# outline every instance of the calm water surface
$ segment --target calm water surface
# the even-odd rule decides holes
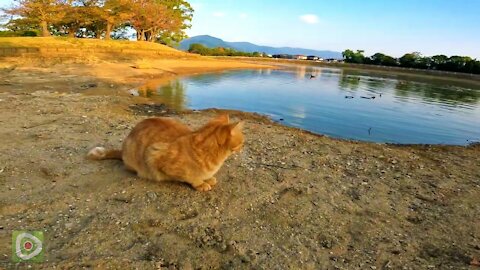
[[[149,95],[179,109],[189,108],[194,109],[217,108],[231,109],[261,113],[285,124],[333,137],[378,142],[405,143],[452,144],[463,145],[480,140],[480,89],[459,87],[444,81],[417,82],[410,80],[380,77],[370,74],[366,75],[352,74],[344,70],[312,67],[298,67],[285,70],[249,70],[200,75],[182,78],[152,89],[147,89]]]

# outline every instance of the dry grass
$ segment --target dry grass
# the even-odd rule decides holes
[[[0,48],[4,48],[15,47],[20,48],[24,47],[47,48],[55,47],[60,48],[64,48],[81,49],[88,48],[111,49],[128,49],[151,50],[162,50],[168,53],[184,53],[177,50],[161,44],[155,43],[145,42],[112,40],[108,41],[95,39],[80,39],[60,37],[4,37],[0,39]]]
[[[200,57],[198,55],[187,53],[161,44],[148,42],[126,41],[112,40],[108,41],[95,39],[83,39],[60,37],[6,37],[0,39],[0,57],[9,57],[18,63],[25,59],[27,62],[34,61],[51,64],[56,61],[62,63],[66,61],[86,63],[98,63],[98,61],[128,61],[142,59],[182,59],[180,58],[196,59]]]

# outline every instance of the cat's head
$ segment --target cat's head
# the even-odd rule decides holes
[[[242,149],[244,142],[244,137],[243,132],[244,122],[242,121],[231,123],[227,114],[225,114],[217,117],[210,121],[208,125],[214,126],[217,140],[220,144],[228,150],[232,152],[238,152]]]

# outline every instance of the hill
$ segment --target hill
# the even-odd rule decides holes
[[[0,40],[0,47],[49,47],[53,46],[57,47],[86,48],[110,48],[149,50],[162,50],[168,52],[175,52],[184,54],[175,49],[158,43],[148,42],[142,42],[122,40],[108,40],[110,41],[96,39],[57,37],[2,37]]]
[[[133,58],[141,56],[156,57],[199,57],[161,44],[149,42],[126,41],[114,40],[109,41],[94,39],[85,39],[58,37],[2,37],[0,40],[0,56],[11,56],[30,55],[32,56],[40,54],[50,57],[65,57],[69,58],[88,57],[98,56],[102,58],[124,58],[128,57]]]
[[[330,58],[341,59],[342,57],[341,52],[332,51],[326,50],[317,50],[300,48],[284,47],[274,47],[257,45],[249,42],[228,42],[218,38],[207,35],[202,35],[198,36],[195,36],[184,40],[180,42],[179,49],[187,51],[191,44],[198,43],[210,48],[221,47],[227,48],[231,48],[239,51],[248,52],[264,52],[268,54],[290,54],[294,55],[298,54],[303,55],[314,55],[325,58]]]

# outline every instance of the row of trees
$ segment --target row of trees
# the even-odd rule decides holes
[[[480,61],[464,56],[454,56],[448,57],[444,55],[436,55],[431,57],[423,56],[419,52],[408,53],[399,58],[395,58],[381,53],[377,53],[369,57],[364,56],[364,51],[360,50],[355,51],[351,50],[345,50],[342,54],[345,62],[349,63],[366,64],[372,65],[393,66],[422,69],[437,70],[456,72],[480,74]]]
[[[11,16],[9,21],[6,25],[7,29],[15,33],[29,31],[40,31],[42,36],[59,35],[66,35],[72,37],[90,37],[110,39],[112,32],[121,32],[130,26],[137,32],[137,41],[160,41],[164,43],[169,43],[173,41],[179,41],[185,37],[184,29],[189,28],[193,13],[193,9],[187,1],[183,0],[15,0],[14,6],[2,11]]]
[[[217,48],[209,48],[201,44],[195,43],[191,44],[188,50],[189,52],[206,56],[235,56],[256,57],[262,57],[264,53],[255,52],[251,53],[239,51],[236,50],[231,48],[215,47]]]

